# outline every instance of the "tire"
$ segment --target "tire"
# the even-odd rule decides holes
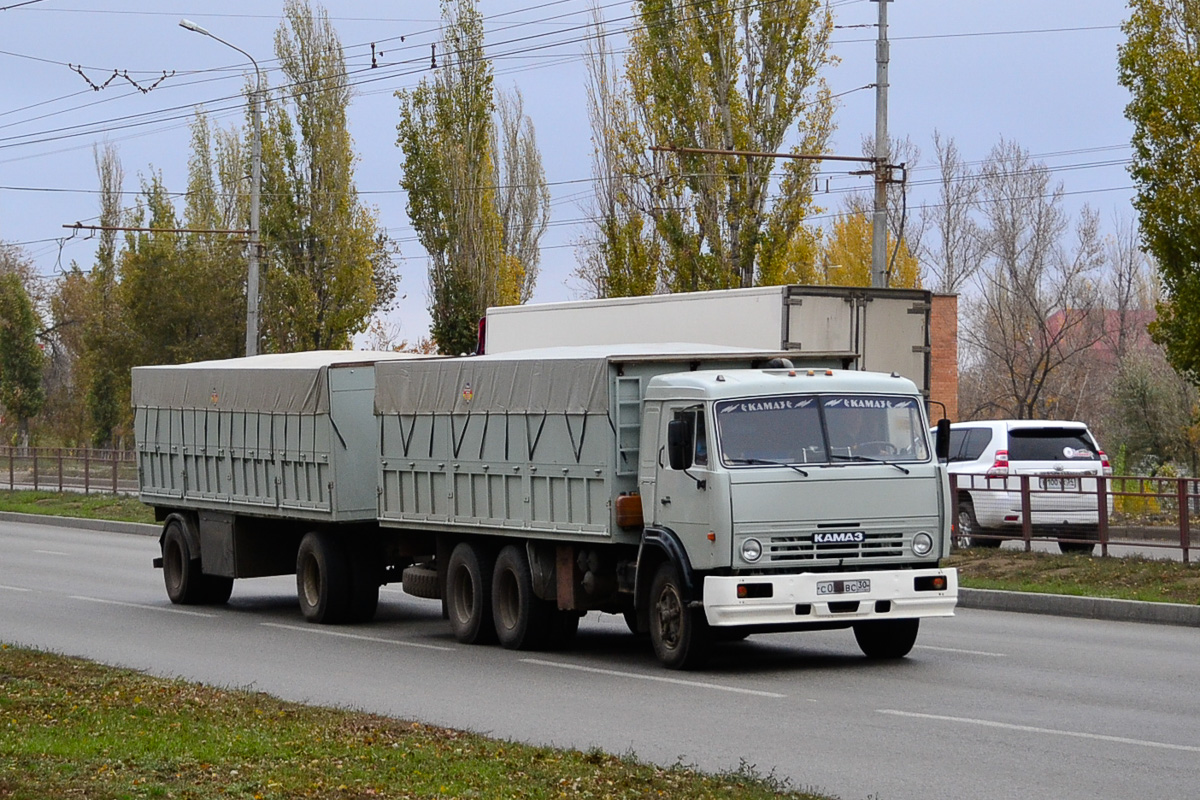
[[[505,649],[522,650],[538,649],[545,646],[549,637],[550,622],[552,609],[547,602],[535,596],[533,589],[531,570],[523,548],[509,544],[501,550],[495,562],[491,585],[492,615],[497,638]]]
[[[201,604],[205,602],[205,584],[198,553],[192,553],[185,535],[182,522],[176,518],[167,523],[164,532],[162,547],[164,583],[169,598],[173,604],[189,605]]]
[[[663,665],[671,669],[692,669],[702,666],[707,659],[710,647],[710,629],[701,609],[688,608],[683,599],[682,583],[674,564],[665,561],[658,569],[652,581],[649,602],[649,633],[656,656]]]
[[[368,622],[374,618],[378,605],[379,591],[382,581],[381,554],[371,539],[350,541],[346,543],[349,567],[350,599],[347,622]]]
[[[901,619],[899,620],[872,620],[855,623],[853,627],[855,638],[866,658],[882,660],[900,659],[907,656],[916,642],[920,619]]]
[[[491,595],[492,567],[491,559],[484,548],[468,542],[461,542],[454,549],[447,564],[446,589],[446,603],[449,620],[456,639],[464,644],[485,644],[496,640],[496,632],[493,620]]]
[[[960,548],[981,547],[994,549],[1000,547],[1001,541],[997,538],[980,538],[981,527],[977,520],[972,501],[968,499],[959,500],[958,509],[958,523],[954,538],[955,545]]]
[[[302,540],[298,551],[296,573],[298,598],[301,610],[307,621],[322,624],[333,624],[343,622],[350,616],[351,604],[350,569],[344,549],[339,541],[327,533],[309,532]]]
[[[429,599],[440,599],[437,570],[425,565],[413,565],[404,569],[402,573],[402,584],[404,592],[415,597]]]

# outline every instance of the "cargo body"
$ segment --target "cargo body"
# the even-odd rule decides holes
[[[169,594],[180,602],[220,602],[229,597],[225,580],[295,570],[301,610],[313,622],[364,620],[373,613],[380,583],[401,581],[407,593],[440,601],[458,641],[528,649],[567,646],[586,610],[622,614],[632,631],[648,633],[659,658],[668,667],[696,667],[717,641],[770,631],[850,628],[869,657],[903,657],[912,646],[921,617],[952,615],[957,595],[956,573],[938,563],[949,551],[950,497],[945,467],[935,456],[921,392],[902,376],[842,370],[842,353],[806,351],[784,360],[777,350],[658,344],[557,348],[451,359],[379,359],[316,366],[310,381],[263,377],[246,359],[192,368],[182,389],[168,367],[134,376],[144,496],[164,521],[162,564]],[[189,408],[206,397],[215,408]]]

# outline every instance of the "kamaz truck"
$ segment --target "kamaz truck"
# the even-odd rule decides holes
[[[236,579],[295,572],[300,610],[310,622],[364,622],[374,615],[381,584],[400,582],[408,594],[438,600],[458,641],[525,649],[568,647],[584,612],[621,614],[633,633],[647,634],[660,661],[670,668],[695,668],[718,642],[777,631],[851,629],[868,658],[899,658],[911,651],[922,617],[952,616],[957,597],[956,570],[940,567],[950,548],[951,499],[943,457],[949,424],[932,439],[921,391],[900,375],[840,370],[838,354],[765,352],[717,346],[659,344],[555,348],[460,358],[402,358],[394,354],[308,353],[133,370],[141,495],[163,523],[161,559],[168,595],[176,603],[224,603]]]

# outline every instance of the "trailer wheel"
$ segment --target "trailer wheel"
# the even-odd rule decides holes
[[[166,524],[162,544],[164,582],[168,596],[172,603],[190,605],[204,603],[204,583],[198,554],[192,554],[182,527],[182,523],[177,519],[173,519]]]
[[[466,542],[460,542],[453,550],[447,565],[446,590],[447,610],[453,632],[459,642],[470,644],[483,644],[495,641],[496,633],[493,621],[491,596],[492,564],[488,552],[480,546]]]
[[[316,623],[330,624],[344,621],[350,612],[351,597],[348,565],[344,550],[336,539],[328,534],[313,531],[306,534],[301,542],[297,557],[297,593],[301,610],[306,620]]]
[[[508,545],[502,549],[497,558],[492,577],[492,607],[495,630],[500,643],[504,648],[519,650],[538,649],[546,645],[549,633],[551,610],[549,604],[536,596],[533,590],[531,570],[523,548],[515,545]]]
[[[897,659],[905,657],[911,650],[917,637],[920,619],[901,619],[899,620],[872,620],[855,623],[853,627],[855,638],[863,653],[870,659]]]
[[[710,630],[702,610],[690,608],[684,603],[681,582],[677,570],[673,564],[665,562],[658,568],[651,585],[649,616],[650,637],[657,657],[664,666],[673,669],[690,669],[702,666],[708,657],[710,642]]]

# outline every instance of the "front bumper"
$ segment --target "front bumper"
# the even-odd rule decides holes
[[[934,569],[740,576],[705,576],[703,605],[708,623],[716,627],[793,625],[799,623],[826,623],[844,621],[952,616],[958,597],[957,569]],[[859,581],[870,580],[870,591],[851,594],[818,594],[818,585],[831,581]],[[770,597],[738,597],[738,584],[770,585]],[[939,591],[919,591],[915,588],[918,579],[945,576],[947,589]]]

